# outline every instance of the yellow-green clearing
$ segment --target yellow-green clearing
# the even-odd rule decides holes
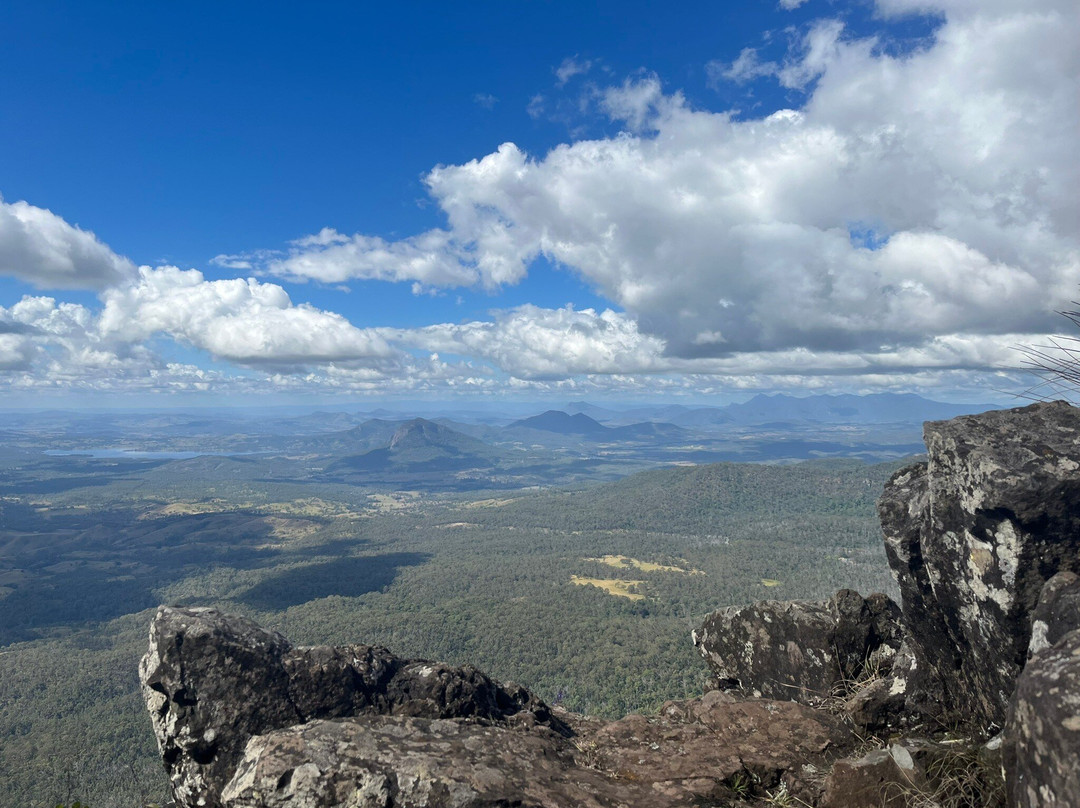
[[[513,503],[516,499],[508,498],[501,499],[485,499],[466,503],[461,507],[468,508],[477,508],[500,507]]]
[[[571,575],[571,582],[577,585],[597,587],[612,595],[633,600],[640,600],[646,598],[642,594],[630,591],[632,587],[643,585],[645,581],[637,580],[603,579],[591,578],[575,575]]]
[[[761,580],[761,584],[766,587],[776,587],[782,585],[782,581],[774,579],[763,578]]]
[[[679,572],[687,574],[705,574],[701,570],[661,564],[639,560],[634,558],[622,555],[606,555],[598,558],[586,558],[582,560],[600,563],[620,569],[628,569],[635,568],[647,572],[660,571]]]

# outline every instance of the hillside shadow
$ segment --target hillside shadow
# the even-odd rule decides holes
[[[135,521],[126,513],[94,515],[100,522],[85,528],[86,518],[67,515],[47,519],[27,508],[5,510],[0,540],[4,529],[54,528],[27,541],[6,544],[9,555],[0,557],[0,571],[20,571],[15,584],[0,593],[0,645],[47,636],[68,626],[103,621],[153,607],[160,601],[157,591],[207,569],[264,570],[273,582],[281,573],[300,572],[294,565],[314,552],[325,555],[351,553],[367,542],[362,539],[337,539],[314,548],[281,546],[263,516],[244,512],[178,515]],[[368,586],[380,588],[392,581],[394,565],[381,562],[367,572],[358,571],[353,588]],[[296,586],[299,592],[314,591],[317,577],[311,574],[284,581],[285,589]],[[347,591],[349,568],[345,567],[338,574],[328,576]],[[59,529],[60,525],[71,528],[81,520],[84,529]],[[414,561],[401,557],[398,566]]]
[[[331,562],[292,567],[270,577],[248,590],[238,601],[257,609],[267,611],[280,610],[332,595],[355,597],[374,591],[380,591],[392,584],[401,568],[421,565],[433,557],[427,553],[389,553],[382,555],[344,558]]]
[[[81,488],[98,487],[108,485],[114,481],[110,478],[102,476],[93,477],[87,476],[85,477],[66,477],[5,483],[4,488],[5,494],[11,496],[40,495],[62,493]]]

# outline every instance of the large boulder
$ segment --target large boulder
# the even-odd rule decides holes
[[[855,744],[855,738],[836,715],[792,702],[761,699],[740,699],[721,691],[712,691],[701,698],[665,704],[658,716],[631,715],[614,722],[592,722],[577,726],[576,746],[587,754],[586,762],[622,780],[642,784],[651,796],[631,805],[651,806],[659,796],[673,799],[677,805],[723,804],[741,789],[743,796],[762,795],[779,786],[786,775],[799,774],[806,768],[823,769]],[[812,795],[792,792],[792,796],[809,801]]]
[[[139,671],[177,808],[330,808],[477,808],[487,806],[625,808],[684,808],[776,786],[784,776],[795,786],[800,772],[822,770],[852,747],[855,739],[838,717],[789,702],[743,700],[717,690],[690,701],[669,703],[658,717],[631,716],[612,722],[561,712],[554,716],[539,699],[522,689],[503,686],[472,669],[396,658],[384,649],[367,646],[300,648],[246,620],[213,610],[160,608],[153,622],[149,649]]]
[[[227,808],[489,808],[493,806],[615,808],[639,803],[641,788],[613,780],[596,771],[577,767],[570,752],[551,733],[528,733],[455,719],[434,720],[393,716],[367,716],[362,718],[310,722],[250,738],[234,777],[223,789],[222,804]],[[670,801],[658,800],[659,808],[671,805]]]
[[[788,700],[816,706],[836,695],[842,695],[869,672],[868,666],[885,665],[900,645],[899,607],[884,595],[877,594],[864,598],[852,590],[840,590],[830,601],[762,601],[746,606],[724,608],[707,616],[699,629],[693,633],[693,640],[712,672],[720,689],[735,689],[749,695]]]
[[[1080,802],[1080,630],[1073,630],[1051,647],[1036,654],[1019,676],[1004,737],[1003,759],[1010,804],[1018,808],[1071,808]]]
[[[226,808],[449,808],[473,808],[514,805],[524,808],[611,807],[685,808],[734,796],[733,783],[744,783],[746,797],[778,782],[781,775],[849,748],[852,740],[835,718],[792,703],[723,700],[715,691],[711,697],[670,705],[657,717],[630,716],[615,723],[571,716],[576,728],[572,742],[542,727],[529,731],[456,719],[435,720],[382,716],[311,722],[252,737],[221,799]]]
[[[149,650],[140,663],[140,680],[175,801],[180,808],[214,808],[221,805],[220,797],[251,737],[317,719],[383,714],[438,718],[468,717],[482,721],[542,724],[565,731],[541,701],[520,687],[505,687],[472,668],[456,668],[420,660],[400,660],[385,649],[368,646],[296,648],[278,633],[267,631],[249,620],[210,609],[184,609],[160,607],[151,625]]]
[[[905,690],[910,710],[962,723],[993,733],[1002,727],[1017,677],[1028,656],[1032,615],[1044,583],[1059,570],[1080,571],[1080,411],[1062,401],[935,422],[923,426],[929,461],[899,471],[887,485],[879,505],[888,558],[901,592],[904,628],[915,662],[899,689]]]

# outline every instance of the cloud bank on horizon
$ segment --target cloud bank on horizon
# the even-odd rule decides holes
[[[424,180],[444,225],[397,240],[327,228],[284,247],[215,258],[216,265],[252,276],[209,281],[199,270],[136,266],[92,235],[42,208],[0,199],[0,271],[43,290],[93,290],[100,307],[34,294],[0,311],[0,382],[12,390],[257,390],[371,393],[607,392],[707,394],[736,389],[978,389],[1019,364],[1014,345],[1038,342],[1063,326],[1055,311],[1067,306],[1080,288],[1080,169],[1075,138],[1080,129],[1080,10],[1072,0],[1034,0],[1024,3],[959,0],[876,0],[883,22],[914,13],[942,15],[932,38],[913,50],[895,54],[886,37],[850,36],[839,19],[820,19],[795,39],[783,61],[767,61],[747,47],[731,62],[702,66],[716,82],[772,81],[805,94],[803,104],[758,118],[696,108],[648,72],[588,90],[582,98],[621,130],[616,136],[573,140],[534,158],[511,142],[463,164],[435,166]],[[407,283],[419,296],[466,288],[498,292],[521,282],[539,257],[577,276],[613,305],[607,310],[520,306],[493,310],[490,320],[401,328],[371,327],[292,299],[282,284]],[[591,63],[572,55],[554,70],[558,89],[591,70]],[[158,349],[163,338],[195,350],[212,361],[169,362]]]

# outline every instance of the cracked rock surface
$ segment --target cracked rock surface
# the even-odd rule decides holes
[[[482,721],[545,725],[565,732],[544,703],[523,688],[504,686],[471,667],[455,668],[437,663],[399,659],[383,648],[368,646],[297,648],[281,635],[262,628],[247,619],[205,608],[186,609],[160,607],[151,625],[149,650],[140,663],[140,681],[177,806],[216,808],[250,737],[314,720],[375,714],[439,718],[467,717]]]
[[[151,623],[150,648],[139,669],[144,692],[177,808],[370,808],[477,808],[487,806],[620,808],[692,806],[730,796],[733,777],[761,788],[778,784],[787,773],[823,766],[852,746],[853,738],[837,717],[790,702],[743,699],[716,690],[699,699],[667,704],[660,716],[604,721],[562,712],[555,714],[527,690],[501,685],[474,669],[399,659],[380,647],[361,646],[301,648],[247,620],[210,609],[162,608]]]
[[[1064,808],[1077,805],[1080,800],[1080,630],[1073,630],[1054,645],[1036,654],[1028,664],[1019,678],[1004,737],[1003,757],[1011,806],[1018,808]]]
[[[1080,410],[1064,402],[1051,402],[924,424],[928,461],[901,470],[888,483],[879,505],[888,558],[901,592],[904,630],[915,661],[902,687],[911,711],[963,722],[994,735],[1002,727],[1011,694],[1028,655],[1032,615],[1045,582],[1058,571],[1080,572]]]
[[[882,593],[864,598],[852,590],[841,590],[828,601],[766,601],[721,609],[707,616],[692,638],[722,689],[738,690],[745,694],[793,701],[816,706],[835,694],[838,688],[861,678],[868,663],[886,664],[900,646],[899,607]]]
[[[477,724],[458,719],[427,719],[393,716],[367,716],[362,718],[311,722],[251,737],[233,779],[223,788],[222,803],[227,808],[305,808],[417,806],[428,808],[478,808],[482,806],[581,806],[585,808],[614,808],[638,803],[631,801],[641,790],[612,780],[593,770],[579,769],[555,733],[523,732],[501,726]]]

